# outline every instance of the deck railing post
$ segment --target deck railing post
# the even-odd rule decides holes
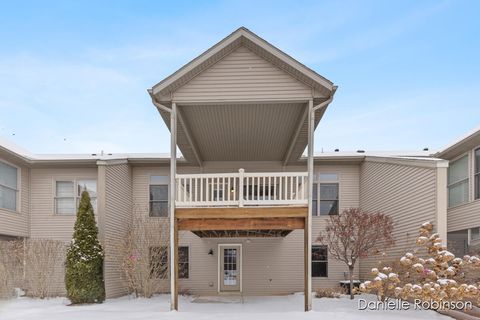
[[[240,169],[239,170],[239,207],[243,207],[244,205],[244,169],[242,168]]]

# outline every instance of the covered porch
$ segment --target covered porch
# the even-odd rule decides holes
[[[149,90],[152,101],[171,132],[170,199],[171,250],[170,255],[171,307],[178,311],[178,231],[189,231],[201,238],[229,239],[251,237],[274,238],[284,238],[294,230],[303,230],[305,311],[311,310],[311,219],[313,168],[313,133],[333,97],[336,87],[329,81],[284,53],[246,29],[240,28],[194,60]],[[243,170],[241,164],[247,162],[254,164],[264,162],[275,162],[280,164],[281,169],[274,172],[255,169],[250,172]],[[177,146],[183,155],[182,163],[199,168],[191,173],[177,174]],[[205,166],[206,162],[227,164],[229,170],[212,172]],[[300,161],[301,156],[308,145],[308,162]],[[232,251],[221,253],[228,255],[236,251],[232,248],[225,248]]]

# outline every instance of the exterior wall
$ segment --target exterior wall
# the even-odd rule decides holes
[[[445,200],[444,191],[446,187],[446,168],[441,168],[405,161],[394,161],[368,160],[361,164],[360,185],[360,205],[362,209],[370,211],[379,211],[391,216],[394,221],[394,229],[393,234],[396,242],[393,247],[387,250],[386,256],[380,258],[376,255],[360,261],[360,276],[362,280],[369,279],[371,268],[377,266],[378,260],[387,261],[397,259],[406,252],[414,248],[419,228],[425,221],[432,221],[437,230],[446,228],[442,224],[446,215]],[[446,235],[441,234],[442,238],[446,240]]]
[[[284,238],[232,238],[214,239],[200,238],[190,232],[180,232],[179,239],[179,246],[189,246],[190,278],[179,280],[180,291],[186,291],[196,294],[212,295],[217,293],[218,287],[218,244],[242,244],[243,264],[243,294],[248,295],[284,294],[303,291],[303,243],[304,239],[302,230],[296,230]],[[359,206],[359,176],[360,172],[359,165],[316,165],[316,172],[339,173],[340,210]],[[169,167],[132,167],[133,193],[134,214],[148,215],[149,175],[169,175]],[[206,163],[203,172],[232,172],[244,167],[248,172],[261,171],[282,171],[281,164],[272,162],[251,163],[224,162],[220,163]],[[313,278],[313,288],[338,286],[340,280],[345,280],[344,272],[348,271],[346,266],[330,257],[328,261],[328,278]],[[313,231],[312,236],[314,245],[320,231],[322,231],[329,217],[313,217]],[[182,173],[199,173],[193,168],[179,167],[178,171]],[[286,167],[284,171],[305,171],[307,167]],[[213,256],[208,254],[211,248],[215,252]],[[356,278],[359,270],[356,269]],[[152,217],[151,219],[162,219]]]
[[[0,208],[0,235],[20,237],[24,237],[28,236],[29,201],[30,191],[29,183],[30,175],[30,169],[13,159],[6,157],[2,157],[0,154],[0,160],[6,163],[17,167],[19,175],[19,191],[17,199],[17,212]]]
[[[30,183],[31,188],[30,203],[31,212],[30,219],[30,237],[63,241],[67,244],[71,241],[76,215],[56,215],[54,209],[55,181],[63,179],[71,180],[76,179],[97,179],[97,168],[32,168],[30,171],[31,176]],[[62,261],[55,269],[55,294],[62,295],[66,294],[64,282],[64,264]]]
[[[307,99],[312,96],[312,89],[297,80],[288,74],[246,48],[242,46],[205,71],[200,74],[173,93],[173,98],[176,102],[181,103],[185,101],[197,101],[195,102],[222,100],[243,101],[250,101],[270,99]]]
[[[107,298],[117,297],[127,293],[121,268],[121,262],[118,251],[118,246],[127,234],[128,226],[131,221],[132,215],[132,179],[131,168],[126,162],[109,164],[108,162],[99,165],[98,173],[99,205],[99,216],[100,236],[105,252],[104,271],[104,275],[106,294]]]

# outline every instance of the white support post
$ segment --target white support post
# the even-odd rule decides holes
[[[177,233],[175,213],[175,196],[176,168],[177,128],[177,121],[176,117],[177,113],[177,107],[175,102],[172,102],[170,117],[171,144],[170,161],[170,181],[169,196],[170,204],[169,208],[170,220],[170,288],[171,297],[170,310],[178,310],[178,305],[177,270],[176,258],[177,254],[178,238],[176,234]]]
[[[244,205],[244,189],[244,169],[242,168],[240,169],[239,170],[239,207],[243,207]],[[248,190],[247,193],[248,195]]]
[[[315,112],[313,108],[313,100],[310,98],[308,106],[308,211],[304,230],[305,252],[305,276],[305,311],[310,311],[312,308],[312,281],[311,274],[312,276],[311,263],[312,239],[312,205],[313,187],[314,165],[314,130]]]

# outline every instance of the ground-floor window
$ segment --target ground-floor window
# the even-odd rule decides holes
[[[327,246],[319,245],[316,245],[312,246],[312,277],[327,277],[328,275],[328,253]]]
[[[150,269],[151,277],[162,279],[166,279],[168,276],[168,258],[169,248],[166,246],[162,246],[158,247],[150,247]],[[179,269],[179,279],[189,279],[189,247],[185,246],[181,246],[178,248],[179,254],[179,261],[178,265]]]
[[[480,227],[475,227],[477,228],[471,228],[470,231],[470,241],[473,241],[480,240]]]

